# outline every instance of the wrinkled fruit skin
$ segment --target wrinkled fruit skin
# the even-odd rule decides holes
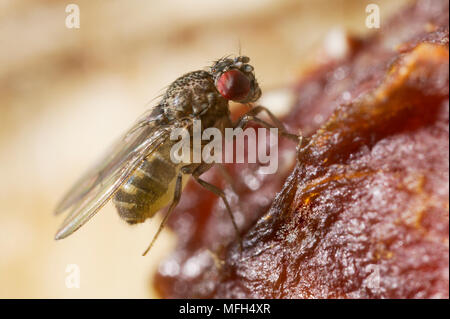
[[[163,297],[270,298],[449,298],[449,90],[448,1],[432,1],[432,6],[421,0],[393,17],[386,30],[361,41],[348,58],[319,67],[304,78],[295,90],[299,100],[285,122],[291,130],[301,129],[309,135],[309,143],[299,150],[293,167],[274,176],[256,175],[257,165],[243,164],[229,166],[238,196],[228,186],[226,190],[241,227],[244,247],[241,253],[232,227],[222,203],[193,184],[188,185],[179,208],[172,216],[171,225],[179,237],[179,244],[171,256],[162,263],[154,284]],[[213,170],[204,175],[216,185],[225,185],[217,171]],[[293,149],[292,143],[282,141],[279,147],[281,155]],[[325,119],[323,124],[314,121],[318,114]]]

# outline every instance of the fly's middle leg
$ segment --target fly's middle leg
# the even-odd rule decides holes
[[[242,251],[242,239],[236,222],[230,206],[228,201],[223,190],[212,184],[207,182],[200,178],[200,174],[201,175],[209,169],[211,168],[212,164],[202,164],[199,166],[195,167],[191,174],[198,184],[222,199],[226,207],[227,212],[230,217],[237,236],[240,244],[240,248]],[[189,166],[187,166],[185,171],[189,171]]]
[[[218,196],[221,197],[225,205],[234,227],[239,240],[241,251],[242,249],[242,240],[233,214],[230,206],[224,192],[219,188],[214,185],[207,182],[203,180],[197,176],[194,176],[195,180],[202,186],[206,189]]]
[[[239,194],[236,182],[230,174],[226,167],[221,163],[215,163],[215,165],[220,173],[227,183],[231,188],[235,194]]]
[[[162,221],[148,248],[144,251],[143,255],[144,257],[153,246],[158,237],[165,225],[170,215],[179,202],[181,196],[182,188],[182,180],[184,174],[192,175],[194,178],[201,186],[222,198],[226,207],[228,213],[231,219],[237,235],[239,240],[241,251],[242,249],[242,240],[233,214],[230,206],[224,192],[219,188],[203,180],[199,176],[202,174],[210,168],[211,168],[212,164],[201,164],[200,166],[194,165],[189,165],[182,168],[181,169],[177,177],[175,186],[174,195],[173,199],[169,207],[167,212]]]

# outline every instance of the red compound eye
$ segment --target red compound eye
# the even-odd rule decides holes
[[[224,97],[229,100],[233,100],[237,101],[245,99],[248,95],[250,91],[250,81],[246,75],[237,69],[233,69],[222,74],[217,81],[216,87],[220,94]]]

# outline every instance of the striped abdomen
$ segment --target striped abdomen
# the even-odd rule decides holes
[[[172,163],[165,146],[164,148],[154,153],[143,161],[126,183],[119,188],[114,197],[114,202],[120,216],[131,224],[139,223],[153,216],[156,212],[170,203],[173,197],[175,182],[181,166],[176,164]]]

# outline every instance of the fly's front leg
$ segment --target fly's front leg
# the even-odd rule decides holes
[[[192,175],[197,182],[203,187],[218,196],[222,199],[226,207],[228,213],[230,217],[237,236],[240,244],[240,248],[242,251],[242,240],[235,219],[228,201],[223,190],[222,190],[216,186],[205,181],[199,177],[201,175],[210,168],[213,164],[202,164],[193,171]]]
[[[298,136],[287,132],[284,126],[266,107],[260,106],[255,106],[249,111],[240,118],[234,126],[234,128],[239,128],[244,129],[248,123],[252,121],[257,123],[267,128],[277,128],[279,132],[278,133],[282,136],[284,136],[302,145],[302,135]],[[260,119],[256,116],[263,111],[267,114],[273,123],[273,125],[265,121]]]

